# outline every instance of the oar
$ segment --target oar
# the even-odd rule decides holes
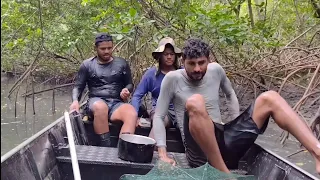
[[[69,148],[71,156],[72,165],[74,177],[75,180],[81,180],[80,169],[79,171],[79,166],[77,158],[75,146],[73,133],[71,124],[69,114],[66,110],[64,114],[66,124],[67,134],[69,144]]]

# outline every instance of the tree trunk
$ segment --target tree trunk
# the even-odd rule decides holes
[[[310,0],[312,5],[315,10],[315,14],[317,18],[320,18],[320,5],[316,3],[316,0]]]
[[[253,29],[254,25],[254,19],[253,15],[252,8],[251,0],[248,0],[248,7],[249,15],[251,23],[251,26]]]
[[[264,7],[262,7],[256,6],[256,10],[259,21],[263,21],[265,17],[264,16]],[[255,4],[258,5],[259,5],[263,2],[266,2],[263,0],[255,0]]]

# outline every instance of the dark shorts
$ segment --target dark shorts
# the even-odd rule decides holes
[[[238,161],[242,158],[249,148],[253,145],[259,134],[263,134],[267,127],[269,119],[269,117],[265,122],[260,130],[255,123],[252,118],[254,104],[251,104],[246,110],[235,119],[228,123],[223,125],[215,123],[214,122],[215,134],[218,143],[221,154],[228,168],[232,169],[236,169],[238,166]],[[186,157],[191,167],[197,167],[202,165],[208,161],[201,149],[195,141],[191,135],[189,131],[189,117],[187,111],[185,114],[184,130],[185,138]]]
[[[169,127],[177,127],[177,123],[175,114],[174,110],[170,110],[169,108],[168,113],[166,117],[168,118],[169,122]],[[154,113],[155,115],[155,109],[152,109],[149,113],[151,119],[153,119]]]
[[[107,99],[96,97],[92,97],[94,98],[89,98],[88,103],[88,112],[89,116],[93,118],[93,104],[98,101],[101,101],[105,102],[108,107],[108,119],[110,122],[110,119],[114,111],[118,108],[123,104],[125,103],[117,99]]]

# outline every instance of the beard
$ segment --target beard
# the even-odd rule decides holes
[[[187,72],[188,77],[192,80],[195,81],[201,81],[203,78],[205,74],[205,72],[201,72],[193,73]]]
[[[105,54],[107,55],[98,55],[99,59],[103,62],[107,62],[111,60],[112,58],[113,57],[109,54]]]

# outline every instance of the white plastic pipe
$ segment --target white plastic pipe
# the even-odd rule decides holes
[[[81,180],[81,178],[77,156],[75,146],[73,133],[71,124],[69,114],[66,110],[64,114],[66,124],[67,134],[69,144],[69,148],[71,156],[72,165],[74,177],[75,180]]]

